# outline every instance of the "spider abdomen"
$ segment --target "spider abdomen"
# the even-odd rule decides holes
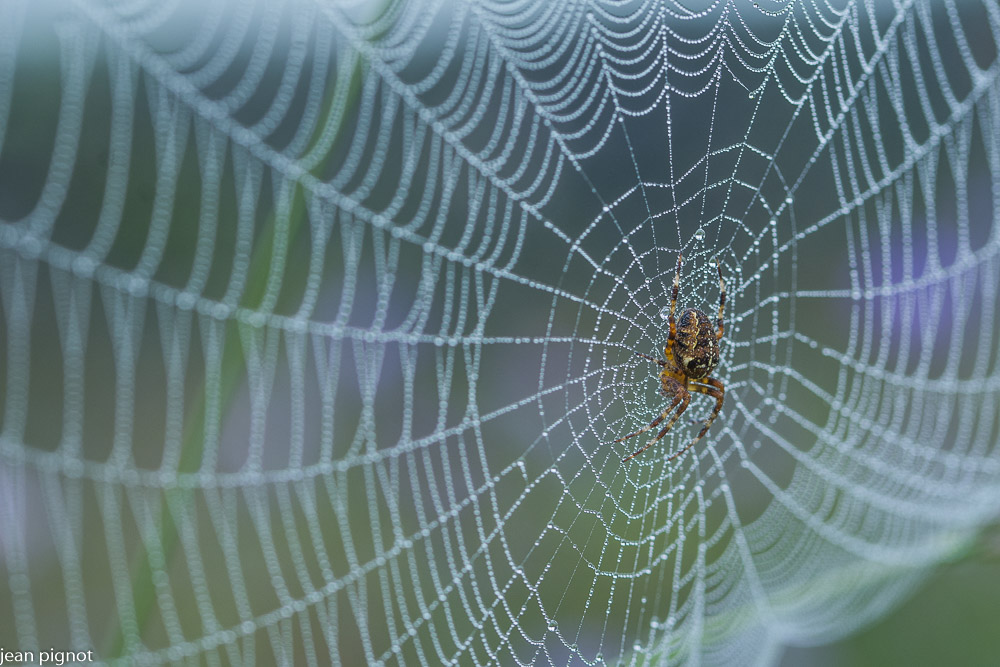
[[[720,350],[714,326],[705,313],[698,309],[690,308],[683,311],[677,323],[676,344],[674,351],[676,361],[690,378],[697,379],[707,377],[719,362]]]

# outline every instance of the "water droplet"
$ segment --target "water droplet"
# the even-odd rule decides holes
[[[43,248],[41,241],[32,236],[25,235],[21,240],[19,244],[22,255],[28,259],[35,259],[40,256]],[[139,280],[138,278],[133,280]]]
[[[81,256],[74,260],[72,268],[77,275],[84,278],[89,278],[93,276],[97,266],[96,261],[89,257]]]
[[[755,93],[752,91],[750,91],[749,94],[749,98],[752,99],[755,97]]]
[[[633,644],[633,651],[636,652],[641,652],[642,648],[642,645],[638,642],[637,642]]]
[[[790,205],[793,201],[793,197],[790,195],[788,195],[785,200],[785,203]]]
[[[140,297],[145,295],[148,287],[147,281],[138,276],[134,276],[130,281],[128,287],[129,291],[133,296]]]
[[[549,632],[556,632],[557,628],[558,627],[556,622],[554,621],[549,621],[547,628]]]
[[[706,234],[704,230],[700,228],[694,233],[694,238],[700,241],[704,239]]]
[[[663,320],[665,321],[669,319],[669,308],[670,307],[666,306],[659,311],[659,317]]]

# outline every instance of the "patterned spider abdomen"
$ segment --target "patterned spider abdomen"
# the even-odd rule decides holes
[[[707,377],[719,362],[720,351],[715,328],[706,314],[699,309],[688,308],[681,314],[677,324],[676,343],[674,350],[676,361],[690,378],[697,379]]]

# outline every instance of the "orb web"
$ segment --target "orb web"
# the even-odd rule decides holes
[[[677,3],[307,2],[133,4],[80,1],[0,4],[0,306],[0,645],[27,651],[59,646],[140,662],[440,664],[768,663],[785,643],[828,642],[881,616],[995,516],[1000,486],[997,333],[1000,84],[996,53],[1000,14],[992,3],[718,2],[698,13]],[[691,440],[712,401],[696,394],[683,420],[656,446],[624,465],[635,441],[611,442],[647,424],[665,408],[654,366],[633,352],[661,356],[677,253],[684,254],[679,306],[715,310],[718,257],[729,292],[718,377],[726,386],[726,405],[708,436],[676,461],[664,460]]]

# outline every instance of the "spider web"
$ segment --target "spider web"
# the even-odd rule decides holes
[[[786,643],[826,642],[872,621],[909,593],[931,567],[967,546],[1000,502],[998,317],[1000,157],[999,11],[990,2],[718,2],[696,12],[680,3],[618,2],[158,3],[0,2],[0,406],[0,645],[9,650],[67,649],[138,662],[416,664],[769,663]],[[713,258],[721,259],[729,297],[718,378],[726,384],[726,406],[707,437],[680,459],[665,463],[697,430],[683,421],[654,448],[623,466],[637,439],[609,445],[662,412],[655,367],[632,352],[660,355],[677,253],[685,258],[679,305],[712,311],[719,296]],[[707,416],[712,401],[697,395],[684,418]]]

